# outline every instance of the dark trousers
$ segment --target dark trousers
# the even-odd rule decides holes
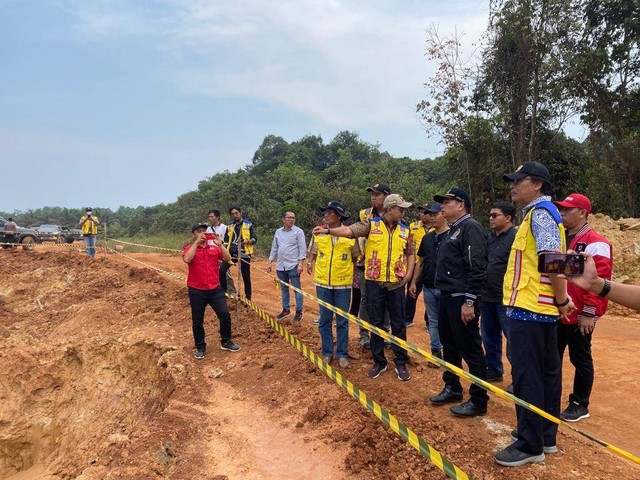
[[[361,292],[360,288],[352,288],[352,294],[350,307],[349,312],[351,315],[358,316],[361,300]]]
[[[366,280],[366,297],[365,295],[366,307],[369,321],[372,325],[382,329],[384,328],[385,313],[388,311],[390,321],[391,333],[402,340],[406,340],[405,307],[405,288],[403,287],[390,290],[381,286],[377,281]],[[378,334],[372,334],[370,342],[373,359],[375,363],[386,365],[387,361],[384,354],[384,340]],[[394,351],[394,361],[396,365],[404,364],[408,363],[408,353],[402,348],[392,343],[391,349]]]
[[[220,323],[220,330],[221,344],[231,340],[231,318],[226,302],[223,288],[221,286],[212,290],[201,290],[190,287],[188,289],[190,302],[192,313],[192,328],[196,349],[206,349],[205,336],[204,321],[206,306],[210,305],[218,318]]]
[[[471,374],[485,381],[487,373],[486,362],[479,330],[479,314],[477,301],[475,307],[475,319],[465,324],[461,319],[461,309],[465,299],[464,295],[452,297],[443,292],[440,299],[438,331],[443,348],[443,360],[462,369],[462,359],[468,366]],[[486,391],[473,383],[469,389],[472,403],[480,407],[485,407],[488,401],[488,395]],[[458,375],[445,370],[443,377],[445,384],[451,387],[453,391],[462,393],[462,387]]]
[[[585,335],[581,335],[578,324],[564,324],[560,323],[558,326],[558,350],[561,364],[566,347],[568,347],[570,360],[575,368],[573,391],[569,397],[569,401],[576,401],[587,409],[594,380],[594,371],[593,360],[591,350],[591,334]]]
[[[405,311],[405,315],[406,323],[412,323],[414,320],[416,308],[417,301],[423,289],[423,285],[422,276],[417,281],[416,290],[418,294],[414,299],[408,292],[408,285],[407,287],[406,298]],[[426,309],[425,308],[424,318],[425,322],[425,326],[428,326]]]
[[[250,264],[251,258],[249,257],[242,257],[240,264],[241,273],[244,285],[244,293],[247,299],[251,299],[252,292]],[[227,262],[222,261],[220,265],[219,271],[220,283],[224,291],[227,291],[227,280],[226,276],[227,272],[232,265]],[[233,265],[238,263],[237,257],[232,257]]]
[[[557,339],[558,328],[555,322],[522,321],[511,318],[510,333],[512,364],[512,376],[515,396],[516,396],[558,418],[560,411],[561,383],[561,367]],[[542,453],[544,445],[551,446],[556,445],[557,424],[549,421],[529,410],[516,405],[518,440],[515,445],[518,450],[535,455]]]

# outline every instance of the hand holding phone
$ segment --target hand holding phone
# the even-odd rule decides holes
[[[570,254],[551,252],[545,252],[538,255],[538,272],[548,274],[561,274],[567,276],[581,276],[584,272],[584,257],[579,254]]]

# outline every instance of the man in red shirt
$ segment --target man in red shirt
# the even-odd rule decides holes
[[[231,260],[230,252],[225,248],[219,235],[214,234],[205,234],[208,225],[199,223],[192,226],[193,244],[185,247],[182,256],[184,261],[189,267],[187,283],[192,314],[192,327],[196,350],[195,355],[196,360],[204,358],[206,349],[204,323],[205,308],[208,304],[212,307],[220,321],[221,349],[235,352],[240,350],[240,346],[231,341],[231,319],[225,299],[225,295],[219,280],[219,259],[227,262]],[[211,237],[212,243],[208,243],[207,235]]]
[[[567,290],[577,309],[568,316],[562,316],[558,328],[558,347],[561,359],[568,346],[570,360],[575,368],[573,390],[569,397],[569,406],[559,415],[564,421],[576,422],[589,416],[588,406],[594,379],[594,371],[591,347],[591,339],[597,320],[606,312],[608,300],[588,291],[583,290],[572,283],[568,283]],[[595,261],[598,276],[611,280],[612,268],[612,248],[610,242],[603,236],[592,229],[587,222],[592,209],[590,200],[585,196],[575,192],[561,202],[555,202],[559,209],[567,234],[567,248],[579,253],[584,252],[589,253]]]

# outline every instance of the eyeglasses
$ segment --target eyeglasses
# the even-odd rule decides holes
[[[504,216],[504,214],[500,213],[491,213],[489,216],[489,218],[494,219],[500,216]]]
[[[517,185],[524,181],[525,180],[531,180],[531,177],[527,176],[513,181],[512,184]]]

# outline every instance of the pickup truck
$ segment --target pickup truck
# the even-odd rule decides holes
[[[10,243],[18,243],[22,245],[24,250],[29,251],[33,250],[38,235],[35,230],[21,227],[18,227],[14,239]],[[4,243],[10,240],[8,232],[5,232],[4,228],[6,221],[4,218],[0,217],[0,243]],[[2,245],[2,248],[6,249],[11,248],[11,245]]]
[[[70,229],[65,226],[54,225],[50,224],[45,224],[35,228],[38,234],[36,241],[39,243],[45,242],[68,243],[70,244],[77,240],[82,240],[82,232],[78,229]]]

